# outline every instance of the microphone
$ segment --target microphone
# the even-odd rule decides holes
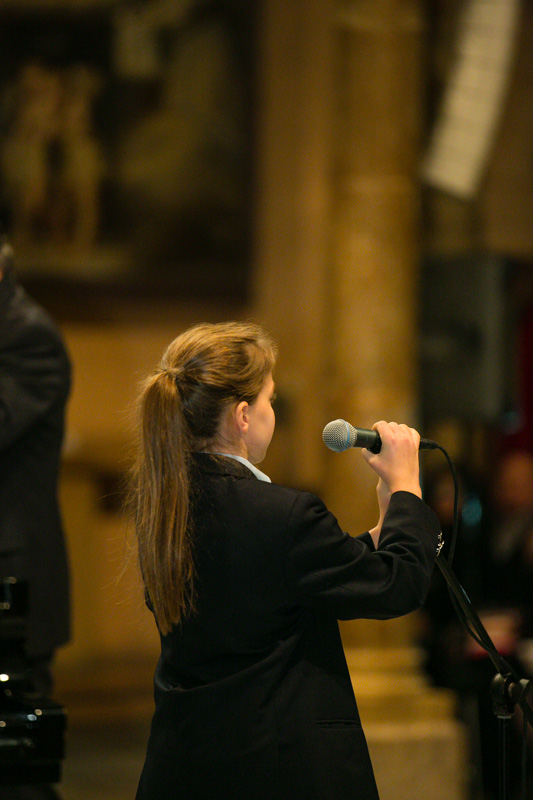
[[[381,438],[378,431],[356,428],[346,421],[342,419],[338,419],[328,423],[323,430],[322,437],[325,445],[331,450],[335,452],[342,452],[353,447],[359,447],[366,448],[374,453],[379,453],[382,445]],[[439,447],[437,443],[431,440],[420,438],[419,449],[434,449]]]

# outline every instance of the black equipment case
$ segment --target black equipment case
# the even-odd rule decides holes
[[[61,775],[61,762],[64,756],[66,723],[66,711],[61,705],[36,693],[29,679],[24,654],[25,632],[27,609],[27,585],[12,578],[0,581],[0,786],[27,784],[47,784],[59,782]]]

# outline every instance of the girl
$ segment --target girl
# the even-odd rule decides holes
[[[379,522],[373,530],[356,538],[342,532],[335,518],[315,495],[272,484],[256,465],[263,460],[274,431],[274,344],[260,328],[249,323],[199,324],[176,338],[167,349],[159,369],[148,379],[141,394],[139,447],[133,483],[139,556],[149,604],[161,633],[161,655],[155,673],[155,713],[136,800],[328,800],[376,800],[378,795],[339,634],[337,619],[392,618],[420,608],[427,592],[439,531],[437,519],[422,501],[418,473],[418,433],[402,424],[378,422],[382,443],[380,454],[362,453],[378,476]]]

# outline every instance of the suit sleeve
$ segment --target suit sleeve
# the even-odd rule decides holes
[[[392,497],[383,525],[378,549],[374,548],[372,540],[368,533],[355,538],[341,530],[335,518],[317,497],[303,492],[295,501],[289,523],[287,553],[287,581],[301,604],[335,615],[339,619],[371,618],[382,619],[397,617],[418,609],[424,602],[436,556],[437,541],[440,530],[438,519],[422,500],[408,492],[395,492]]]
[[[60,338],[54,329],[37,320],[35,320],[0,344],[0,451],[10,446],[18,437],[26,432],[36,420],[43,416],[54,403],[65,397],[68,392],[70,381],[70,367],[67,355]]]

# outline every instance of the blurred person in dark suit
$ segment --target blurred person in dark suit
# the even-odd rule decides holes
[[[0,579],[14,577],[28,585],[28,607],[25,649],[26,668],[33,692],[49,697],[52,689],[52,663],[55,649],[68,641],[70,621],[68,561],[57,495],[59,469],[64,429],[64,411],[70,388],[70,362],[59,331],[46,312],[30,298],[15,279],[12,247],[4,243],[0,250]],[[0,788],[1,800],[56,797],[51,788],[33,787]]]

